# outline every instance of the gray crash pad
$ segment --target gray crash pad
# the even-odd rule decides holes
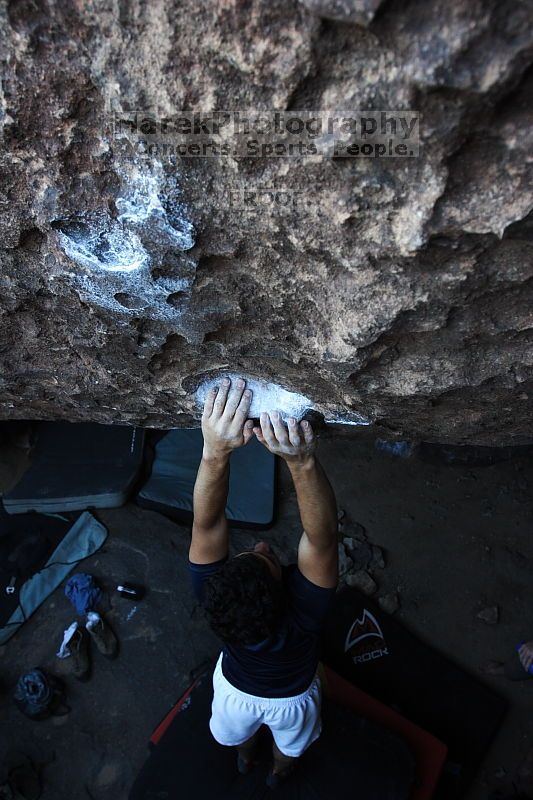
[[[33,511],[44,513],[118,507],[124,504],[134,487],[139,475],[144,452],[144,433],[143,429],[126,426],[107,426],[91,423],[42,422],[36,425],[30,466],[15,486],[3,496],[3,505],[8,514],[18,514]]]
[[[151,475],[137,496],[137,501],[140,506],[157,511],[180,523],[188,523],[192,521],[194,485],[202,454],[203,440],[201,429],[172,429],[157,442]],[[247,445],[232,452],[230,467],[230,481],[226,515],[232,524],[254,528],[265,529],[273,524],[275,499],[275,457],[254,438]]]

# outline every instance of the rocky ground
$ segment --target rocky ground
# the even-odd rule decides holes
[[[531,592],[533,462],[526,455],[487,466],[451,465],[425,460],[418,451],[405,461],[378,450],[369,434],[356,442],[327,437],[321,441],[321,457],[333,483],[344,516],[341,522],[353,559],[346,581],[360,580],[364,569],[369,590],[417,633],[476,674],[489,660],[509,657],[518,641],[533,634],[533,596]],[[45,763],[43,800],[125,800],[132,778],[146,756],[148,735],[189,681],[189,671],[218,650],[216,642],[206,629],[189,592],[186,565],[189,531],[130,503],[123,508],[98,512],[110,535],[102,550],[82,565],[109,589],[126,579],[144,584],[150,591],[137,605],[112,593],[108,618],[121,640],[119,659],[110,663],[94,654],[92,679],[84,685],[67,678],[71,714],[50,721],[32,722],[23,717],[10,700],[9,691],[20,672],[38,663],[61,675],[66,665],[55,657],[63,629],[73,620],[73,612],[61,590],[57,590],[9,643],[0,649],[0,674],[5,692],[1,698],[2,753],[20,749]],[[486,678],[511,700],[511,709],[469,795],[469,800],[486,800],[488,790],[508,781],[533,742],[533,685]],[[300,530],[294,492],[286,470],[280,473],[278,521],[265,536],[286,559],[293,558]],[[257,539],[257,534],[241,531],[232,533],[233,546],[240,549]]]

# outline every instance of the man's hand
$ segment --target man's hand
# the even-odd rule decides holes
[[[518,650],[520,661],[526,672],[529,672],[530,667],[533,663],[533,641],[529,641],[524,643]]]
[[[253,392],[245,388],[245,383],[244,379],[238,379],[232,387],[230,378],[225,378],[218,388],[211,389],[207,396],[202,417],[202,431],[204,440],[203,459],[214,459],[227,456],[235,449],[248,443],[253,434],[253,422],[247,418]]]
[[[260,422],[260,427],[254,427],[253,431],[260,442],[265,445],[270,452],[281,457],[290,464],[304,464],[313,460],[313,455],[316,449],[316,440],[310,423],[304,420],[299,425],[294,417],[289,417],[288,427],[286,427],[279,412],[275,411],[270,414],[265,412],[261,413]]]

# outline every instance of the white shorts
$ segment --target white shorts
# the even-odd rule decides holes
[[[262,724],[270,728],[275,742],[282,754],[291,757],[299,757],[321,734],[321,687],[318,675],[314,679],[309,688],[303,693],[295,696],[283,698],[264,698],[244,693],[233,686],[223,675],[221,664],[222,653],[218,660],[213,677],[214,696],[212,706],[212,715],[209,723],[212,734],[218,743],[228,746],[237,746],[242,744],[255,734]]]

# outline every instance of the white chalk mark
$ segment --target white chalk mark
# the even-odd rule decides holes
[[[312,405],[308,397],[292,392],[279,385],[243,375],[232,373],[221,373],[221,374],[202,383],[196,391],[196,399],[199,406],[203,407],[207,393],[212,386],[218,386],[224,377],[228,377],[233,381],[240,377],[245,378],[247,387],[253,392],[251,406],[249,412],[249,417],[258,418],[262,412],[279,411],[285,421],[290,415],[299,420]]]
[[[59,229],[60,242],[66,255],[77,263],[85,267],[112,272],[131,272],[139,269],[148,262],[148,255],[136,233],[125,229],[103,212],[96,212],[85,217],[67,221]]]
[[[131,162],[116,169],[122,181],[123,189],[115,201],[118,214],[115,218],[105,209],[83,213],[54,223],[62,248],[68,257],[84,269],[76,273],[67,273],[83,300],[107,309],[121,316],[134,315],[156,320],[174,321],[181,317],[186,309],[196,264],[194,259],[184,253],[195,244],[195,232],[186,207],[182,200],[177,175],[166,176],[160,162],[146,163]],[[161,276],[154,271],[164,265],[168,252],[173,253],[173,269],[177,274]],[[171,295],[179,296],[179,302],[172,302]]]
[[[300,421],[307,411],[315,411],[323,415],[326,423],[333,424],[359,426],[367,426],[372,424],[371,420],[354,411],[349,414],[344,413],[337,415],[335,406],[325,406],[320,403],[315,403],[307,397],[297,393],[289,391],[280,385],[269,382],[240,373],[223,372],[201,383],[196,390],[196,401],[199,408],[203,408],[208,390],[215,386],[219,386],[223,378],[228,377],[233,381],[240,377],[245,379],[247,388],[253,391],[252,401],[248,417],[259,418],[261,412],[279,411],[283,419],[286,423],[289,416],[293,416]]]
[[[371,421],[358,415],[356,419],[347,417],[336,417],[330,418],[326,417],[324,421],[328,424],[337,424],[357,426],[367,426],[372,424]]]
[[[194,227],[188,217],[185,206],[175,197],[164,206],[162,201],[163,191],[162,187],[163,177],[162,166],[158,163],[154,163],[151,172],[139,169],[136,165],[132,167],[126,176],[126,186],[124,192],[116,199],[115,204],[119,212],[118,220],[123,223],[128,223],[134,226],[141,226],[149,222],[152,228],[156,227],[158,233],[170,239],[172,246],[184,251],[191,249],[195,244]]]

